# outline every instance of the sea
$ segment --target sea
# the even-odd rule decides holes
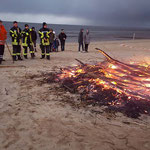
[[[53,24],[48,24],[48,28],[52,28],[58,36],[62,28],[65,32],[67,36],[67,41],[65,42],[70,42],[77,43],[78,41],[78,36],[80,29],[84,29],[84,34],[86,31],[87,28],[90,32],[91,42],[103,41],[107,41],[124,40],[132,40],[134,36],[135,39],[150,39],[150,28],[141,28],[117,27],[99,26],[91,26],[75,25],[71,25]],[[33,27],[35,27],[38,35],[38,30],[42,27],[42,23],[35,23],[19,22],[18,25],[22,30],[24,29],[24,25],[27,24],[28,24],[30,28]],[[9,31],[12,26],[13,26],[13,22],[4,21],[3,23],[8,33],[8,37],[7,42],[10,43],[11,43],[11,39],[9,35]],[[37,42],[38,44],[40,40],[38,36]]]

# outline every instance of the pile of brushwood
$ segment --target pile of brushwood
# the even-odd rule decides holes
[[[60,84],[62,88],[66,89],[72,93],[78,93],[81,97],[81,101],[84,101],[86,104],[103,106],[107,106],[107,110],[111,110],[115,112],[121,112],[127,116],[133,118],[138,118],[141,114],[145,114],[150,115],[150,70],[149,66],[145,66],[137,64],[126,64],[112,58],[107,54],[103,51],[99,49],[96,49],[100,52],[106,57],[105,61],[95,64],[86,64],[78,60],[79,64],[78,66],[64,68],[59,70],[61,72],[54,73],[49,75],[46,82],[56,82]]]

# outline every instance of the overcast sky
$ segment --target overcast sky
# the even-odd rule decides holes
[[[48,23],[65,24],[93,25],[108,26],[121,26],[144,27],[150,27],[150,0],[39,0],[41,1],[35,0],[1,0],[0,5],[0,19],[7,21],[13,21],[15,20],[23,22],[33,22],[40,23],[44,21]]]

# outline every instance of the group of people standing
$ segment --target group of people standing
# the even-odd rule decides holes
[[[61,32],[57,38],[57,35],[55,39],[55,31],[54,33],[53,29],[51,29],[47,28],[47,24],[44,22],[43,21],[43,26],[39,31],[40,42],[40,46],[42,53],[41,52],[41,56],[42,54],[41,59],[45,58],[45,55],[46,53],[46,57],[49,61],[50,57],[50,53],[53,49],[53,48],[57,49],[55,50],[58,51],[59,42],[60,39],[61,47],[61,51],[64,51],[65,49],[65,42],[67,37],[65,33],[64,34],[64,29],[61,29]],[[59,37],[59,40],[58,39]]]
[[[10,30],[10,36],[12,37],[13,53],[13,59],[14,61],[18,60],[22,60],[21,55],[21,43],[23,47],[23,54],[25,59],[28,59],[27,55],[28,53],[28,48],[29,48],[31,56],[31,58],[33,58],[35,57],[36,47],[36,41],[37,37],[36,32],[34,27],[33,26],[30,30],[28,24],[25,24],[25,29],[22,31],[18,26],[18,24],[15,20],[13,23],[13,26]],[[58,51],[59,41],[57,37],[55,39],[55,32],[51,29],[47,28],[47,24],[44,22],[43,21],[42,27],[39,31],[40,42],[41,54],[41,59],[43,59],[46,57],[49,61],[50,59],[50,52],[53,50],[54,46],[54,42],[55,44],[55,50]],[[61,50],[64,51],[64,49],[65,41],[67,37],[62,28],[61,34],[60,32],[59,37],[61,44]]]
[[[24,30],[20,30],[22,29],[18,27],[18,22],[16,21],[13,22],[13,26],[10,30],[10,34],[12,41],[12,45],[13,49],[12,53],[12,57],[14,61],[21,60],[23,60],[22,55],[26,59],[28,59],[28,48],[29,50],[31,55],[31,59],[35,57],[36,47],[37,34],[34,27],[33,27],[30,29],[28,24],[25,24],[25,26]],[[64,51],[65,49],[65,42],[67,37],[65,33],[64,34],[64,29],[61,29],[61,32],[58,37],[56,36],[54,31],[53,30],[48,28],[46,23],[44,22],[43,21],[42,28],[37,32],[39,33],[40,41],[41,55],[41,59],[45,58],[46,57],[49,61],[50,59],[50,52],[54,51],[52,50],[58,51],[59,41],[60,39],[61,47],[61,51]],[[5,42],[7,38],[7,32],[1,20],[0,21],[0,64],[4,61],[3,57],[5,45]],[[23,54],[22,54],[21,47],[23,47]]]
[[[23,59],[28,59],[28,48],[32,59],[33,58],[35,57],[35,53],[37,50],[36,48],[37,32],[36,32],[34,27],[33,27],[30,29],[28,24],[25,24],[25,26],[24,30],[20,30],[22,29],[18,27],[18,22],[16,21],[13,22],[13,26],[10,30],[10,34],[12,41],[12,45],[13,49],[12,53],[12,57],[14,61],[21,60],[23,60],[22,56],[25,58]],[[64,31],[64,29],[61,29],[61,33],[57,36],[56,36],[54,31],[53,30],[48,28],[46,22],[43,22],[42,27],[38,32],[39,33],[40,41],[41,55],[41,59],[48,58],[46,59],[50,60],[50,52],[54,51],[52,50],[58,51],[59,42],[60,40],[61,46],[61,51],[64,51],[65,49],[65,42],[67,37]],[[81,52],[88,52],[88,46],[90,43],[90,39],[89,30],[87,29],[85,35],[84,33],[84,29],[81,29],[79,33],[78,40],[79,46],[78,51]],[[4,61],[3,57],[5,45],[5,42],[7,38],[7,32],[5,29],[4,24],[3,26],[1,19],[0,21],[0,64]],[[22,54],[21,47],[23,47],[23,52]],[[80,49],[82,46],[82,51],[80,51]]]
[[[78,51],[81,52],[80,49],[82,46],[82,52],[88,52],[88,47],[90,43],[90,36],[89,31],[87,28],[85,35],[84,34],[84,29],[81,29],[79,33],[78,40],[79,46]]]

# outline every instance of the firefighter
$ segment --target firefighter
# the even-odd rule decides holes
[[[16,61],[18,57],[18,60],[22,60],[21,55],[21,30],[18,26],[18,22],[16,21],[14,21],[13,24],[13,26],[10,30],[10,35],[12,38],[13,53],[12,56],[13,56],[13,60]]]
[[[5,46],[5,41],[7,38],[7,32],[3,24],[2,23],[1,19],[0,22],[0,63],[1,65],[2,61],[5,61],[3,58]]]
[[[31,37],[30,28],[29,30],[29,25],[27,24],[25,24],[25,28],[22,32],[22,45],[24,50],[23,53],[25,59],[28,59],[27,55],[28,51],[28,47],[30,50],[31,58],[34,58],[35,55],[34,54],[33,43]]]
[[[44,21],[43,23],[43,27],[39,30],[40,43],[41,53],[41,59],[45,58],[45,50],[46,52],[46,57],[49,61],[50,59],[50,50],[49,46],[50,44],[49,39],[49,35],[50,33],[48,27],[47,29],[47,25]]]

